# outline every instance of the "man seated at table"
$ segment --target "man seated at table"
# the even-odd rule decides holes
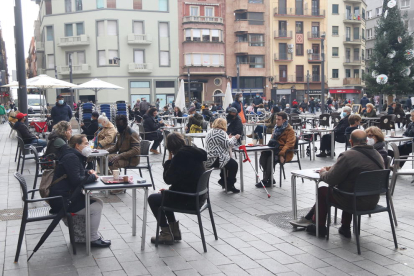
[[[229,107],[227,118],[226,116],[227,124],[227,134],[233,136],[234,136],[238,135],[243,136],[243,125],[241,120],[239,116],[236,108],[232,107],[230,109]]]
[[[43,150],[44,147],[46,147],[47,143],[45,140],[41,139],[37,136],[30,132],[29,128],[28,127],[24,122],[26,121],[27,115],[28,114],[20,113],[16,115],[16,119],[18,120],[14,125],[13,127],[21,136],[24,142],[24,144],[37,144],[37,149],[39,152]]]
[[[163,113],[162,111],[160,115],[165,116],[171,115],[171,111],[170,113],[168,106],[164,106],[163,109]]]
[[[86,125],[83,122],[81,125],[82,130],[84,131],[81,133],[87,135],[87,139],[90,140],[92,140],[93,139],[95,134],[99,127],[98,123],[99,113],[95,111],[96,112],[92,112],[91,120],[90,124]]]
[[[383,159],[376,149],[372,146],[367,145],[367,134],[362,130],[354,130],[351,135],[350,140],[352,149],[344,152],[340,154],[335,164],[330,167],[323,167],[320,171],[320,180],[326,183],[331,187],[336,187],[341,190],[347,192],[353,192],[356,180],[361,172],[371,171],[384,169]],[[327,229],[325,225],[328,211],[327,201],[328,187],[318,187],[318,194],[319,235],[322,237],[326,236]],[[293,226],[306,227],[306,232],[316,235],[316,225],[312,223],[315,221],[315,204],[307,215],[296,221],[290,222]],[[357,200],[357,210],[370,210],[376,207],[379,200],[379,195],[360,197]],[[351,237],[350,225],[352,220],[352,214],[342,211],[342,225],[339,229],[339,233],[347,238]],[[352,198],[333,192],[330,198],[331,202],[337,204],[346,209],[352,209]]]
[[[360,115],[358,114],[352,114],[354,115],[350,115],[348,119],[349,125],[350,126],[345,129],[345,135],[350,135],[354,130],[358,129],[362,119]]]
[[[412,141],[408,141],[403,143],[398,146],[399,151],[400,159],[406,159],[406,157],[400,157],[402,156],[406,156],[412,153]],[[408,125],[406,130],[403,134],[403,136],[408,137],[414,137],[414,111],[411,111],[411,119],[410,117],[411,122]],[[394,152],[390,150],[388,150],[388,155],[392,157],[394,157]],[[401,169],[405,163],[405,161],[400,161],[399,165]]]
[[[196,111],[195,107],[191,107],[188,111],[189,119],[188,118],[188,123],[185,129],[187,133],[200,133],[202,132],[202,128],[203,116],[196,112]]]
[[[273,164],[279,163],[283,163],[291,161],[293,157],[293,152],[287,152],[287,150],[295,149],[294,148],[296,140],[296,136],[294,131],[292,127],[287,120],[288,118],[286,112],[278,112],[276,118],[276,123],[272,137],[271,141],[269,141],[269,145],[274,142],[276,148],[274,151],[274,160]],[[260,157],[260,164],[263,169],[263,177],[262,179],[263,183],[266,187],[270,187],[273,185],[272,183],[273,175],[271,175],[272,168],[271,167],[271,152],[263,152]],[[256,187],[261,188],[262,184],[260,182],[256,184]],[[275,183],[274,179],[273,183]]]
[[[334,140],[337,142],[341,143],[345,143],[346,141],[345,131],[348,126],[349,128],[349,120],[348,120],[351,112],[351,108],[347,106],[345,106],[342,110],[342,115],[341,113],[342,118],[338,123],[338,124],[334,129]],[[331,135],[333,134],[326,134],[321,138],[320,147],[320,154],[316,155],[318,157],[323,157],[330,156],[331,154]]]

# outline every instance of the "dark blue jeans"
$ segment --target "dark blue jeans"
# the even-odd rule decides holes
[[[263,139],[263,133],[267,134],[266,133],[266,131],[267,127],[265,126],[259,125],[255,128],[254,133],[256,133],[258,135],[259,139]]]

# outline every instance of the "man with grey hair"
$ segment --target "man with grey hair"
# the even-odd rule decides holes
[[[342,113],[341,115],[342,119],[338,122],[338,124],[334,129],[334,140],[339,143],[345,143],[346,141],[345,131],[349,126],[349,122],[348,120],[351,113],[351,108],[347,106],[346,106],[342,109]],[[317,157],[323,157],[330,156],[331,154],[331,134],[327,134],[323,136],[322,136],[320,144],[320,154],[317,155]]]
[[[336,187],[341,190],[347,192],[352,193],[358,176],[362,172],[385,169],[383,159],[379,153],[371,146],[367,145],[367,134],[362,130],[357,129],[352,132],[350,139],[351,149],[340,154],[334,166],[321,168],[320,173],[320,180],[326,183],[331,187]],[[328,191],[329,187],[320,187],[318,191],[319,236],[325,236],[327,230],[325,225],[328,211],[327,201]],[[306,231],[312,234],[316,234],[316,225],[312,223],[315,212],[315,205],[306,216],[296,221],[290,221],[293,226],[306,227]],[[379,195],[374,195],[357,198],[357,210],[370,210],[376,207],[379,200]],[[346,209],[352,209],[353,202],[351,197],[333,192],[330,197],[330,201]],[[339,229],[339,234],[347,238],[351,237],[350,225],[352,220],[352,214],[342,211],[342,225]]]

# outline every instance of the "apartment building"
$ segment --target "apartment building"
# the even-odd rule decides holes
[[[5,85],[9,83],[8,80],[9,75],[8,74],[7,57],[5,45],[5,40],[4,42],[2,32],[1,25],[1,21],[0,23],[0,86]],[[5,87],[0,87],[0,102],[2,103],[6,103],[10,98],[10,89]]]
[[[279,0],[271,3],[271,16],[270,31],[272,35],[269,49],[271,50],[271,70],[273,91],[272,94],[279,101],[282,96],[285,96],[290,103],[294,98],[299,101],[306,100],[310,97],[320,98],[322,85],[322,60],[321,56],[322,46],[322,41],[324,39],[325,53],[328,45],[327,40],[324,36],[326,32],[327,6],[327,0],[297,0],[293,1],[283,0]]]
[[[226,34],[225,38],[226,42],[226,66],[227,78],[232,84],[232,92],[235,93],[238,91],[243,92],[245,102],[249,102],[253,96],[257,93],[269,100],[271,87],[270,76],[271,68],[272,64],[270,50],[270,30],[269,26],[270,14],[270,0],[238,0],[236,1],[226,1],[226,7],[225,30]]]
[[[328,62],[328,68],[327,72],[329,91],[331,96],[337,99],[340,98],[354,100],[360,99],[362,90],[365,85],[363,76],[365,72],[365,62],[366,56],[365,43],[366,39],[365,35],[366,29],[366,3],[362,0],[330,0],[327,15],[327,35],[329,38],[329,46],[326,52],[326,58]]]
[[[183,0],[178,0],[179,52],[180,52],[179,61],[180,66],[179,70],[180,76],[185,82],[185,93],[187,101],[196,99],[200,102],[212,102],[221,100],[221,97],[213,97],[217,94],[224,93],[227,85],[225,61],[226,48],[225,45],[225,19],[226,15],[225,4],[225,0],[193,0],[190,2]],[[188,79],[190,79],[190,93],[188,93]]]
[[[100,103],[112,103],[121,100],[133,103],[140,98],[145,98],[153,103],[159,97],[162,105],[174,100],[177,84],[179,61],[177,12],[177,1],[170,0],[35,0],[39,5],[39,17],[35,25],[35,32],[38,75],[42,73],[54,77],[56,71],[58,78],[66,81],[70,81],[70,60],[72,64],[73,83],[79,84],[97,78],[121,86],[125,90],[103,90],[98,92],[97,100],[93,91],[81,90],[76,94],[76,100],[96,100]],[[56,91],[50,89],[47,93],[47,102],[55,103]],[[67,97],[71,95],[67,91],[63,91]]]

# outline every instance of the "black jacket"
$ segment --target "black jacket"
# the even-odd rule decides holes
[[[405,136],[408,137],[414,137],[414,122],[410,122],[407,127],[406,131],[402,134]]]
[[[241,120],[239,116],[238,115],[234,118],[230,118],[230,115],[228,115],[226,119],[227,119],[227,133],[228,135],[232,135],[234,136],[238,134],[242,136],[243,134],[243,125]]]
[[[314,108],[316,105],[314,100],[310,100],[309,102],[309,106],[312,108]]]
[[[183,115],[181,111],[175,112],[175,110],[173,114],[175,118],[176,117],[183,117]],[[182,119],[177,119],[177,123],[181,124],[182,123]]]
[[[51,117],[53,121],[53,125],[55,125],[59,122],[61,121],[65,121],[69,122],[72,117],[72,109],[65,103],[62,105],[57,104],[52,108],[51,113]]]
[[[257,105],[256,106],[256,108],[259,104],[263,104],[263,99],[260,97],[257,98],[256,96],[253,100],[253,104]]]
[[[204,109],[202,112],[202,113],[204,117],[205,121],[211,121],[211,120],[214,116],[210,110],[208,109]]]
[[[83,132],[81,133],[87,135],[87,139],[90,140],[92,140],[94,137],[95,132],[99,129],[98,120],[91,120],[90,124],[82,126],[82,127]]]
[[[29,131],[28,127],[22,122],[21,121],[17,121],[13,126],[15,130],[19,132],[25,144],[30,144],[33,140],[37,139],[35,135]]]
[[[56,156],[56,160],[57,160],[58,152],[58,150],[54,145],[55,140],[59,138],[63,140],[67,143],[67,141],[66,137],[62,137],[58,135],[57,134],[56,132],[52,132],[48,137],[48,142],[45,154],[44,154],[45,156],[50,154],[54,154]]]
[[[54,173],[53,181],[66,174],[68,177],[60,181],[50,188],[50,196],[62,196],[66,199],[69,199],[78,186],[78,185],[92,183],[96,181],[94,174],[90,176],[85,168],[87,158],[83,156],[77,149],[70,148],[67,144],[60,148],[58,154],[59,160]],[[67,211],[75,213],[85,208],[85,199],[83,194],[79,192],[72,201],[72,204]],[[62,207],[61,200],[59,199],[54,199],[49,202],[52,209],[50,212],[55,213],[59,212]]]
[[[187,127],[188,127],[188,132],[193,124],[194,124],[201,127],[202,126],[203,118],[200,114],[196,112],[193,116],[189,116]]]
[[[360,103],[363,109],[364,108],[367,106],[365,105],[369,103],[369,99],[365,97],[363,97],[360,101]]]
[[[338,123],[334,130],[335,137],[335,141],[339,142],[340,143],[345,143],[346,141],[345,132],[346,130],[349,126],[349,122],[348,120],[350,115],[347,115],[347,116],[341,119]]]
[[[288,114],[292,113],[291,112],[291,108],[289,107],[287,108],[285,108],[284,112]]]
[[[346,128],[345,131],[345,135],[349,134],[349,135],[355,130],[359,128],[357,127],[352,127],[350,126]]]
[[[190,193],[196,193],[197,185],[199,179],[205,170],[204,164],[203,162],[207,160],[207,154],[205,150],[189,146],[183,146],[172,159],[165,162],[163,166],[164,166],[163,178],[166,184],[171,185],[169,189],[175,191]],[[169,206],[190,208],[194,208],[196,202],[189,201],[188,197],[177,195],[172,195],[166,199]],[[203,204],[204,196],[200,203]]]
[[[375,149],[380,153],[382,157],[384,162],[384,167],[387,163],[388,151],[387,153],[385,142],[378,142],[373,145],[374,149]]]
[[[161,134],[160,131],[156,131],[161,127],[165,125],[160,123],[159,123],[157,119],[148,115],[149,114],[145,114],[143,117],[143,125],[146,133],[147,132],[153,132],[145,134],[145,140],[150,140],[150,141],[159,139]]]

